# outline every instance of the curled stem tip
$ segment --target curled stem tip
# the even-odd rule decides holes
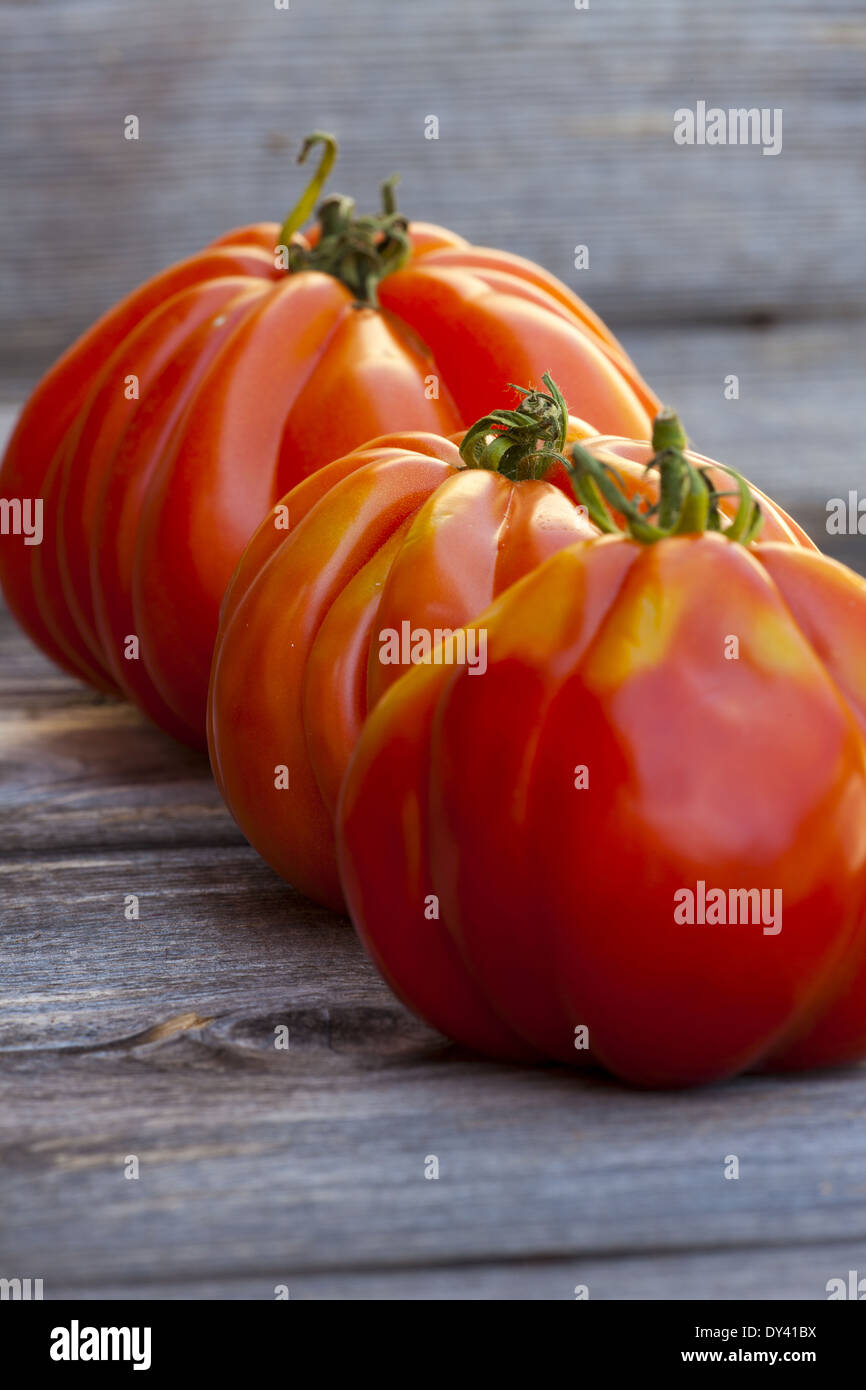
[[[338,156],[338,145],[335,137],[327,132],[316,131],[306,136],[297,158],[297,164],[304,164],[311,150],[318,145],[323,145],[323,151],[317,168],[306,188],[283,224],[279,237],[279,244],[288,245],[292,237],[308,220]]]
[[[511,385],[512,389],[524,397],[516,410],[495,410],[475,423],[467,432],[460,447],[460,454],[468,468],[487,468],[512,479],[541,478],[556,460],[569,467],[563,452],[567,438],[568,412],[566,402],[549,373],[545,373],[542,379],[546,391]]]

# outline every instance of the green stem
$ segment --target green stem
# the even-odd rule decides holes
[[[384,277],[408,262],[412,250],[407,221],[397,210],[395,188],[398,176],[394,175],[381,186],[382,212],[378,215],[355,217],[355,201],[342,195],[331,195],[323,200],[317,210],[320,234],[315,246],[307,247],[293,240],[294,235],[307,222],[337,157],[338,147],[334,137],[324,132],[313,132],[304,142],[297,162],[304,163],[311,149],[320,143],[324,148],[319,165],[305,191],[281,228],[279,245],[287,247],[289,274],[305,270],[315,270],[332,275],[346,285],[359,305],[378,306],[377,286]]]
[[[286,219],[279,234],[278,244],[288,246],[295,232],[300,230],[310,217],[320,193],[336,161],[338,150],[337,142],[334,136],[325,132],[316,131],[306,137],[297,159],[297,164],[304,164],[310,151],[319,143],[324,147],[318,167],[304,192]]]
[[[488,469],[515,480],[541,478],[556,460],[570,467],[563,453],[567,436],[568,412],[564,397],[547,372],[542,379],[547,392],[525,387],[511,386],[524,397],[519,408],[513,411],[495,410],[475,423],[467,432],[460,447],[460,453],[467,467]]]
[[[663,407],[653,421],[652,443],[655,454],[659,454],[668,449],[686,450],[688,446],[688,440],[677,414],[669,407]]]
[[[742,476],[733,469],[719,465],[735,481],[739,503],[735,517],[725,526],[718,502],[725,494],[716,491],[706,470],[693,464],[686,454],[688,441],[676,413],[666,408],[655,419],[652,440],[654,454],[646,468],[659,472],[659,500],[653,507],[626,496],[623,480],[612,466],[596,458],[577,442],[572,449],[572,461],[568,466],[576,497],[602,532],[608,533],[623,530],[633,538],[647,545],[672,536],[702,534],[708,530],[720,532],[733,542],[747,544],[758,535],[762,522],[760,507]],[[612,518],[617,515],[624,519],[624,529]]]

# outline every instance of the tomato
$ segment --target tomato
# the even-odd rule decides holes
[[[336,154],[333,138],[317,133],[303,147],[324,146],[323,162],[288,223],[241,227],[133,292],[68,350],[30,396],[0,471],[0,495],[43,502],[45,535],[39,547],[8,537],[0,551],[0,581],[13,611],[36,642],[66,669],[103,690],[125,693],[179,739],[203,743],[208,675],[222,594],[247,540],[278,497],[326,463],[385,431],[410,428],[447,434],[464,426],[492,401],[506,404],[505,379],[537,380],[550,365],[575,405],[599,428],[646,435],[657,402],[609,331],[573,293],[540,268],[517,256],[474,247],[447,230],[401,218],[388,183],[381,216],[356,219],[351,200],[334,196],[321,202],[318,226],[304,239],[295,230],[307,217]]]
[[[473,426],[461,444],[422,433],[385,436],[323,469],[290,492],[261,525],[246,551],[225,598],[212,670],[209,712],[210,759],[223,797],[247,837],[273,867],[307,895],[339,909],[343,904],[335,853],[333,819],[342,779],[367,712],[438,634],[467,625],[509,586],[560,549],[599,532],[577,503],[560,453],[567,439],[589,439],[587,446],[614,460],[634,490],[653,497],[654,479],[642,466],[654,455],[651,443],[595,437],[587,424],[567,416],[565,402],[548,375],[549,392],[531,392],[513,412],[496,411]],[[768,532],[781,540],[811,544],[788,518],[764,498]]]
[[[861,1057],[866,1042],[866,581],[808,547],[754,538],[758,514],[739,479],[739,505],[723,519],[705,479],[676,442],[657,457],[663,506],[652,515],[626,497],[589,442],[574,449],[579,493],[603,531],[614,508],[626,528],[563,548],[503,593],[471,626],[486,640],[486,672],[475,674],[452,642],[396,680],[373,709],[356,743],[337,809],[339,865],[353,920],[373,960],[406,1004],[446,1035],[493,1056],[601,1065],[632,1084],[675,1087],[716,1080],[748,1069],[824,1065]]]

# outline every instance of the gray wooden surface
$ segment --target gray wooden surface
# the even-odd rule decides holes
[[[25,383],[98,313],[144,276],[238,222],[283,216],[300,188],[293,157],[305,132],[320,126],[340,134],[344,152],[335,185],[369,205],[382,178],[400,169],[402,205],[414,216],[441,221],[473,239],[535,256],[623,327],[626,323],[847,315],[866,306],[863,244],[866,24],[861,0],[728,0],[722,5],[679,0],[594,0],[582,13],[568,0],[414,0],[291,0],[290,11],[276,11],[271,0],[190,0],[143,4],[136,0],[0,0],[0,371]],[[782,108],[783,149],[765,158],[757,147],[678,147],[673,142],[674,111],[700,101],[723,107]],[[139,142],[122,138],[127,114],[141,119]],[[590,247],[589,269],[572,267],[576,244]],[[439,117],[439,140],[425,139],[425,118]]]
[[[174,745],[135,713],[79,687],[35,653],[4,612],[0,627],[0,1276],[43,1278],[46,1297],[269,1299],[284,1285],[293,1299],[572,1299],[579,1284],[595,1299],[823,1299],[828,1279],[866,1270],[866,1068],[787,1078],[752,1077],[691,1094],[643,1094],[555,1067],[511,1068],[476,1059],[426,1029],[398,1005],[367,962],[348,923],[303,901],[256,857],[221,806],[204,759]],[[780,363],[796,360],[804,389],[833,419],[826,468],[857,443],[849,382],[837,372],[846,340],[805,327],[791,333],[672,334],[661,351],[707,437],[776,446],[780,481],[789,436]],[[765,421],[751,394],[723,403],[707,383],[731,356],[769,392],[775,414]],[[730,1153],[740,1158],[740,1179],[724,1180],[722,1167]],[[140,920],[123,918],[127,894],[139,896]],[[289,1027],[289,1051],[274,1049],[274,1028]],[[632,345],[649,353],[656,337],[638,333]],[[423,1176],[429,1155],[439,1158],[439,1179]],[[130,1155],[138,1157],[139,1179],[123,1176]],[[844,543],[859,563],[861,537]]]

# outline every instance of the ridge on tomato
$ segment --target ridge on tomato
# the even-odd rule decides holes
[[[562,450],[578,438],[613,461],[635,491],[653,500],[656,476],[643,465],[653,454],[651,443],[595,436],[587,424],[568,415],[565,399],[547,373],[544,390],[526,391],[515,411],[494,410],[455,441],[424,433],[385,436],[324,468],[290,492],[262,523],[244,554],[224,600],[211,677],[208,730],[212,767],[223,797],[246,836],[268,862],[305,894],[339,909],[344,905],[336,864],[333,821],[340,785],[368,710],[439,634],[468,625],[498,595],[558,550],[600,532],[575,498]],[[788,517],[755,490],[763,505],[769,535],[792,543],[811,544]],[[715,479],[725,476],[706,459],[687,455]],[[732,510],[733,499],[723,498],[719,508]]]
[[[550,364],[573,403],[599,428],[639,435],[646,432],[657,401],[606,326],[567,287],[522,257],[472,246],[446,229],[408,221],[396,210],[392,180],[384,186],[382,213],[358,218],[351,199],[335,195],[322,200],[315,229],[300,235],[336,156],[334,138],[318,131],[306,140],[300,156],[321,145],[321,165],[286,224],[262,223],[237,229],[134,291],[71,346],[32,393],[10,442],[0,472],[2,496],[44,501],[44,540],[38,548],[8,537],[0,548],[0,581],[10,606],[33,639],[66,669],[99,688],[128,695],[171,734],[203,743],[208,674],[223,591],[247,540],[280,495],[325,464],[383,432],[410,428],[448,434],[472,421],[489,403],[504,402],[503,377],[536,381]]]
[[[667,416],[657,428],[659,489],[654,506],[633,498],[614,464],[594,458],[592,441],[573,447],[575,487],[602,536],[564,548],[506,591],[471,626],[486,635],[487,671],[479,678],[447,656],[404,673],[373,709],[360,735],[341,792],[337,820],[340,871],[353,920],[373,960],[404,1003],[444,1033],[491,1056],[597,1063],[636,1085],[677,1086],[710,1081],[751,1069],[843,1063],[866,1053],[866,581],[809,547],[755,539],[760,519],[754,498],[737,475],[732,515],[704,470],[685,455],[675,420]]]

